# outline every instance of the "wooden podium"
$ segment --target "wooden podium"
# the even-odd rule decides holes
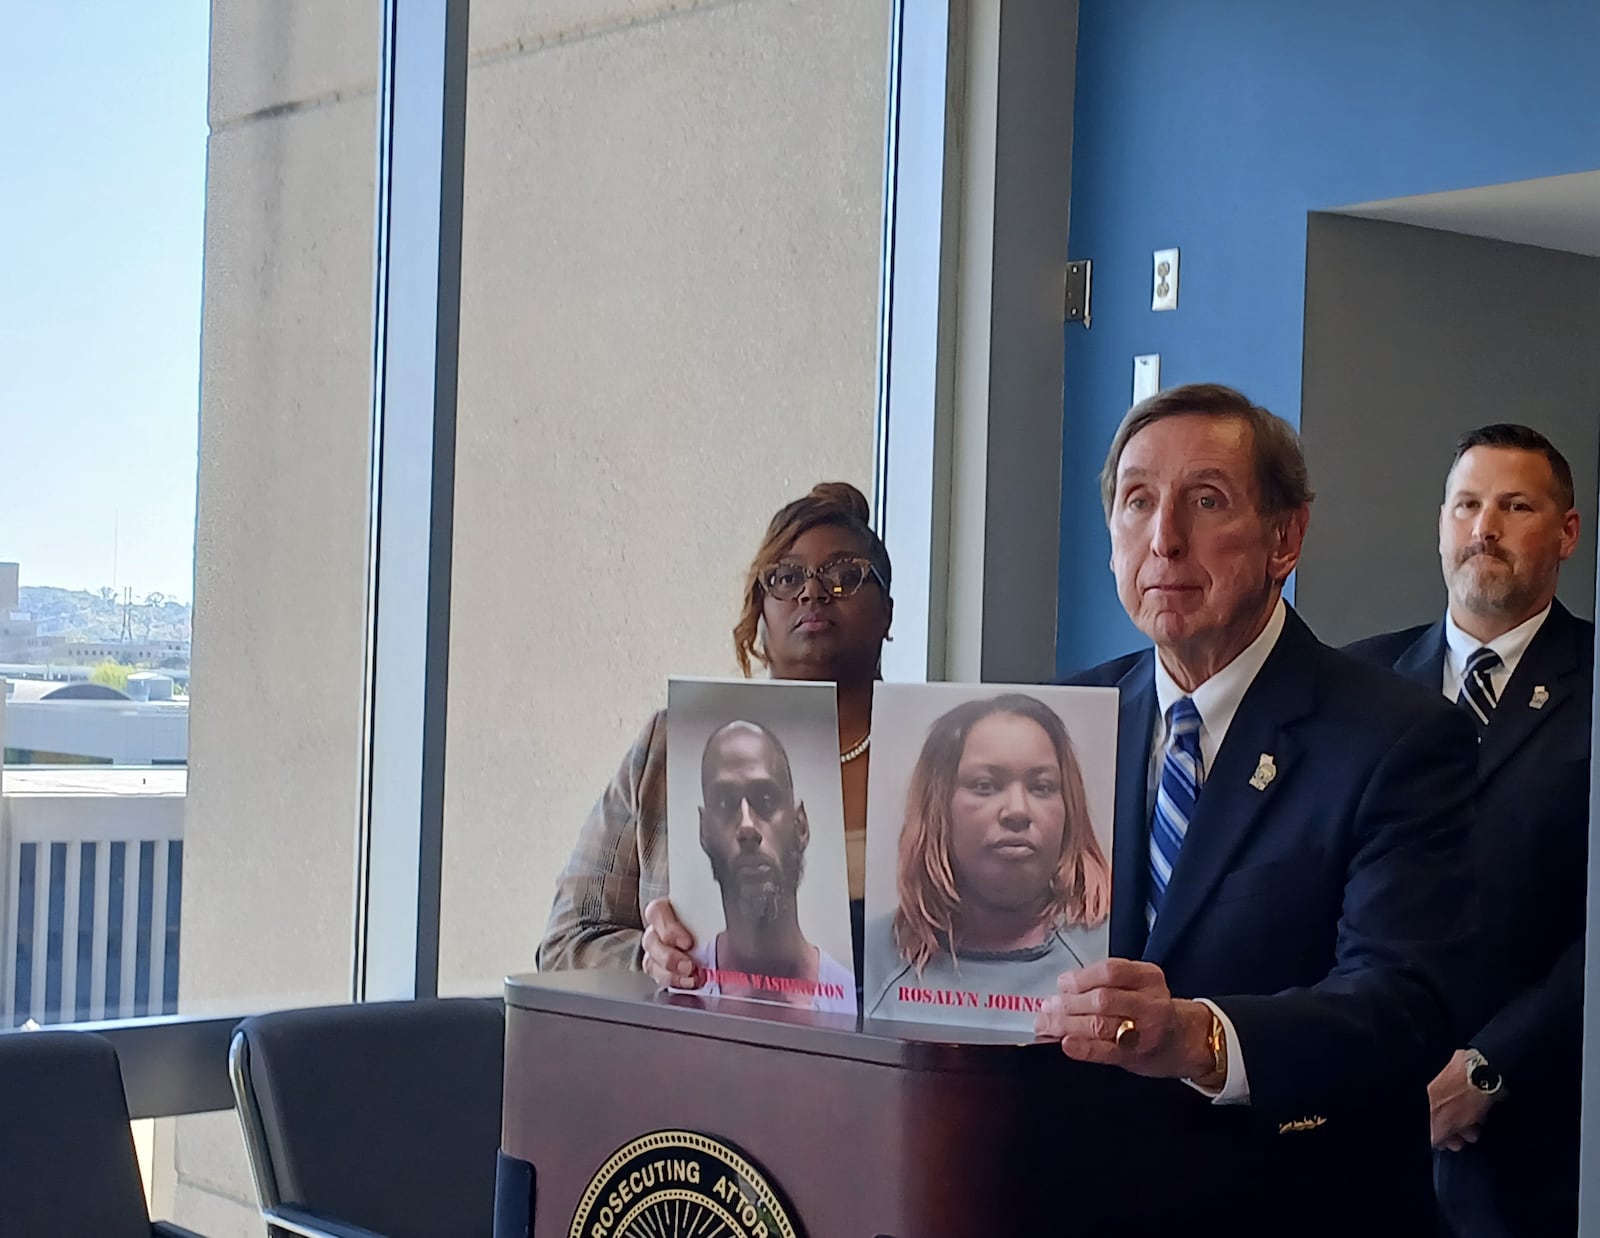
[[[566,1238],[589,1183],[619,1148],[657,1130],[693,1131],[728,1143],[767,1175],[806,1238],[976,1238],[1075,1232],[1129,1236],[1191,1232],[1199,1202],[1191,1192],[1168,1193],[1153,1166],[1195,1149],[1191,1116],[1205,1104],[1179,1085],[1071,1063],[1054,1044],[1025,1044],[992,1033],[813,1014],[753,1003],[658,993],[649,979],[628,972],[588,971],[513,978],[506,983],[507,1044],[502,1156],[532,1165],[532,1238]],[[595,1225],[582,1231],[621,1238],[631,1233]]]

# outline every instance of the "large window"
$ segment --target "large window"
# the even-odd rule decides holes
[[[0,90],[10,193],[0,197],[0,462],[0,627],[6,761],[0,811],[0,1006],[4,1024],[86,1022],[152,1043],[138,1019],[163,1013],[219,1032],[189,1064],[201,1085],[176,1098],[140,1093],[140,1140],[156,1212],[214,1234],[258,1232],[236,1123],[220,1087],[229,1017],[269,1008],[429,991],[495,993],[504,974],[531,968],[558,869],[590,804],[675,672],[728,674],[741,571],[773,509],[826,477],[872,489],[889,3],[476,5],[469,31],[465,174],[450,158],[449,86],[439,175],[437,75],[449,56],[438,16],[465,5],[180,0],[164,6],[32,6],[8,31]],[[462,201],[460,269],[450,247],[450,193]],[[460,275],[459,374],[452,320]]]
[[[0,802],[0,1026],[172,1013],[179,1000],[193,610],[202,264],[205,210],[208,23],[205,5],[189,3],[146,11],[98,4],[92,14],[27,5],[11,12],[0,86],[0,145],[7,151],[9,192],[0,197],[0,460],[0,675],[3,679],[4,798]]]
[[[351,998],[367,644],[374,190],[380,27],[375,7],[192,0],[133,5],[10,5],[0,61],[0,145],[8,158],[0,224],[0,668],[5,684],[0,811],[0,1027],[91,1022],[115,1028],[154,1015],[197,1019]],[[259,1229],[235,1118],[225,1112],[141,1124],[138,1142],[159,1212],[218,1234]],[[210,1081],[208,1104],[222,1103],[224,1029],[195,1069]]]

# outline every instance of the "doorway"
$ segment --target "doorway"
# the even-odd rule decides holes
[[[1563,567],[1559,597],[1573,613],[1593,619],[1595,604],[1596,495],[1600,477],[1600,175],[1596,172],[1367,204],[1309,215],[1301,431],[1319,493],[1308,549],[1297,574],[1295,604],[1321,638],[1334,644],[1437,619],[1446,602],[1437,551],[1437,512],[1454,442],[1462,432],[1492,422],[1528,423],[1551,439],[1571,462],[1584,532],[1578,552]]]

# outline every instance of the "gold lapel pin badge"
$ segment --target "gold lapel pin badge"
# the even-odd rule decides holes
[[[1271,753],[1261,753],[1257,766],[1249,781],[1249,785],[1259,791],[1264,791],[1276,776],[1276,770],[1274,758]]]
[[[1542,709],[1549,699],[1549,693],[1544,685],[1536,685],[1529,702],[1530,707],[1537,710]]]

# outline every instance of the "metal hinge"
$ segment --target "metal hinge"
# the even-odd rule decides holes
[[[1068,262],[1066,269],[1064,316],[1067,323],[1079,323],[1087,329],[1090,324],[1090,311],[1092,262],[1088,260]]]

